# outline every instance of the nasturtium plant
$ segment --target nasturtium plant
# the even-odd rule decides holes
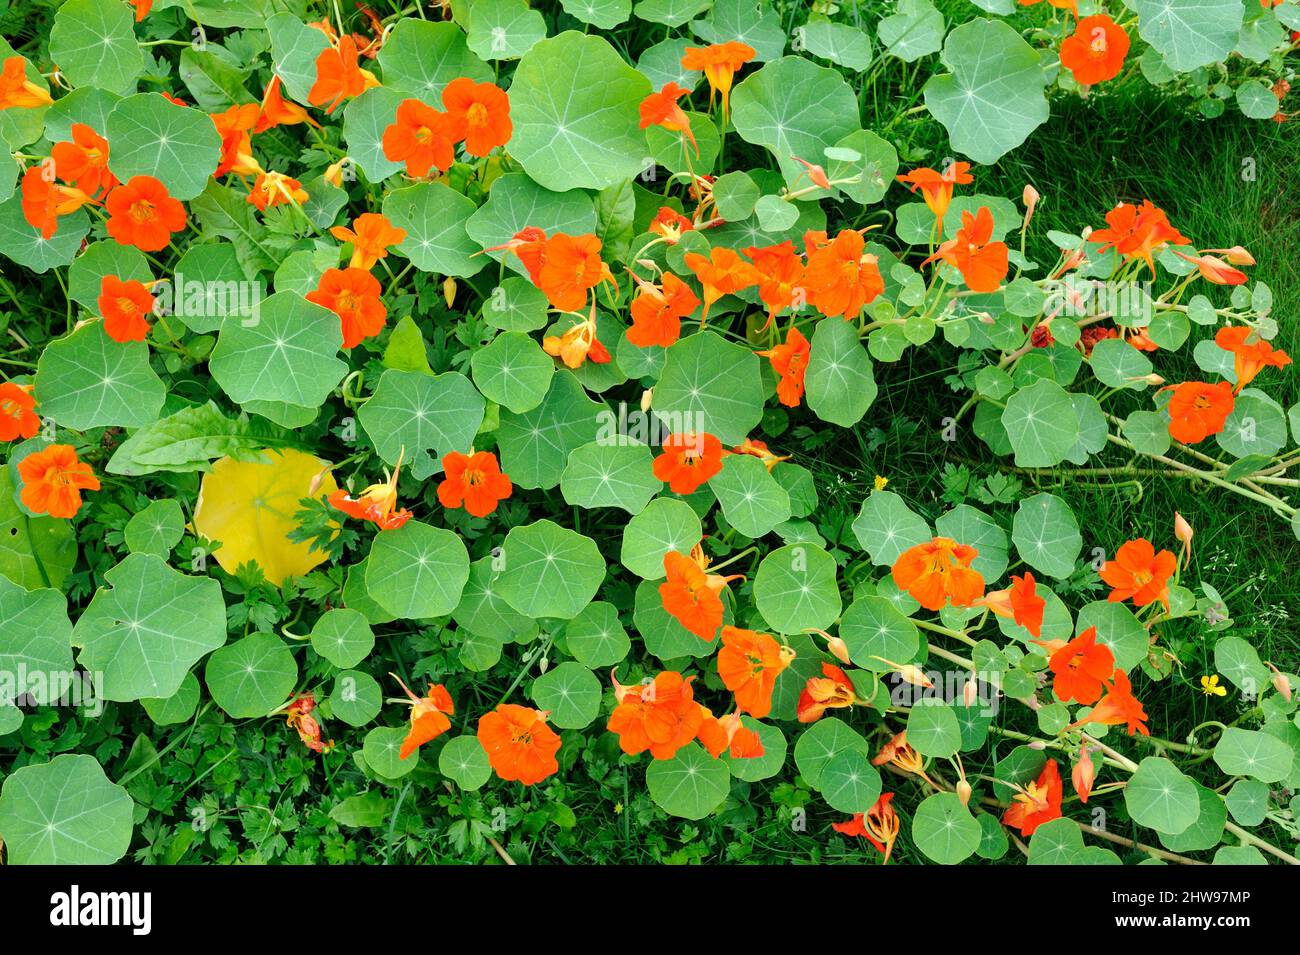
[[[1286,585],[1300,556],[1300,396],[1295,383],[1294,99],[1297,0],[813,3],[784,0],[461,0],[429,5],[194,0],[16,0],[0,59],[0,863],[807,862],[941,865],[1297,862],[1300,660]]]

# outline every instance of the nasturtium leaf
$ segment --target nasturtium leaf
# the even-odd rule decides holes
[[[230,716],[237,719],[263,717],[287,701],[297,681],[298,669],[292,653],[279,636],[271,633],[256,633],[217,650],[209,658],[205,667],[205,681],[215,703]]]
[[[405,168],[405,163],[388,159],[384,152],[382,141],[385,130],[394,123],[397,109],[406,96],[393,90],[381,86],[365,90],[360,95],[349,101],[342,111],[343,124],[342,135],[347,147],[350,162],[355,164],[370,182],[379,183]],[[385,197],[384,213],[393,219],[394,214],[386,207],[391,195]],[[408,223],[412,217],[408,216],[398,227],[410,232]]]
[[[885,45],[893,55],[906,62],[913,62],[923,56],[939,51],[943,43],[945,31],[944,17],[930,0],[899,0],[896,13],[883,18],[878,25],[878,35],[881,43]]]
[[[950,757],[960,749],[962,740],[960,725],[953,707],[940,699],[924,698],[911,707],[906,726],[908,742],[922,755],[933,757]]]
[[[496,589],[498,571],[493,567],[500,564],[500,552],[471,562],[469,577],[465,585],[460,602],[453,612],[453,618],[458,625],[476,634],[493,634],[511,638],[528,630],[533,624],[532,620],[512,609]]]
[[[135,804],[126,790],[108,779],[98,761],[90,755],[62,754],[49,762],[25,765],[7,777],[0,792],[0,829],[11,865],[104,865],[116,862],[125,855],[131,842]]]
[[[49,54],[69,82],[77,87],[99,87],[115,93],[133,92],[137,80],[144,68],[144,57],[135,36],[133,15],[130,5],[103,0],[68,0],[58,9],[49,32]]]
[[[602,30],[608,30],[625,22],[632,15],[632,0],[561,0],[561,4],[565,11],[580,21],[590,24]]]
[[[173,725],[190,720],[197,708],[201,693],[197,678],[192,671],[186,673],[178,690],[168,697],[156,698],[142,697],[139,701],[153,722],[158,726]]]
[[[699,175],[712,169],[720,153],[721,141],[715,122],[708,115],[687,109],[685,113],[695,141],[694,147],[683,133],[670,131],[658,126],[650,126],[645,132],[648,159],[677,175],[689,174],[692,170]],[[653,168],[651,161],[646,161],[646,170]]]
[[[183,536],[185,519],[178,501],[169,498],[153,502],[133,516],[123,530],[125,544],[132,553],[144,553],[166,558]]]
[[[1200,812],[1195,822],[1184,831],[1176,835],[1160,834],[1160,842],[1170,850],[1181,853],[1211,849],[1217,846],[1221,841],[1227,816],[1227,810],[1224,798],[1215,792],[1193,781],[1198,797]]]
[[[1163,56],[1164,62],[1176,72],[1185,73],[1226,58],[1236,45],[1244,14],[1244,4],[1239,0],[1180,0],[1176,4],[1165,0],[1131,0],[1129,5],[1138,16],[1138,33]]]
[[[654,803],[671,816],[699,821],[721,807],[730,789],[730,774],[726,761],[712,758],[698,743],[692,742],[680,750],[670,759],[652,761],[646,773],[646,785]]]
[[[639,126],[639,104],[651,91],[649,82],[628,65],[603,38],[570,32],[537,43],[519,62],[509,91],[514,134],[509,147],[512,155],[538,184],[560,192],[576,188],[599,189],[635,177],[646,165],[645,137]]]
[[[367,724],[379,714],[383,702],[381,686],[365,671],[343,670],[337,674],[329,701],[332,714],[350,726],[357,727]]]
[[[1263,822],[1267,814],[1270,795],[1269,786],[1255,779],[1241,778],[1234,784],[1225,797],[1226,808],[1236,823],[1245,826],[1256,826]]]
[[[638,0],[634,9],[636,16],[647,21],[662,24],[671,28],[679,27],[709,9],[712,5],[713,0]]]
[[[330,44],[324,32],[307,25],[291,13],[277,13],[266,19],[266,27],[271,46],[271,59],[275,73],[281,78],[285,92],[291,98],[301,104],[307,104],[310,89],[317,79],[316,59]]]
[[[978,162],[989,165],[1025,141],[1031,132],[1048,119],[1049,109],[1044,91],[1046,82],[1039,53],[1024,40],[1016,29],[1005,22],[975,18],[958,26],[946,37],[941,58],[950,73],[932,76],[924,86],[925,105],[948,131],[952,148]]]
[[[70,521],[44,516],[31,517],[17,504],[17,490],[11,468],[0,466],[0,576],[28,590],[40,588],[60,588],[77,560],[77,541]]]
[[[1235,100],[1242,114],[1252,119],[1269,119],[1278,112],[1278,99],[1269,86],[1260,80],[1249,80],[1236,89]]]
[[[836,576],[837,570],[834,557],[816,545],[800,543],[781,547],[768,553],[760,563],[754,581],[754,598],[758,611],[773,630],[787,634],[801,633],[810,628],[825,629],[831,626],[840,614],[841,602]]]
[[[463,735],[448,740],[439,753],[438,760],[439,771],[454,782],[464,791],[475,791],[482,787],[492,776],[492,769],[486,753],[475,735]]]
[[[407,733],[405,728],[376,727],[368,732],[363,742],[362,752],[366,765],[384,782],[390,782],[402,778],[411,772],[419,765],[421,757],[420,750],[416,749],[405,759],[400,758],[401,747]]]
[[[1015,452],[1016,465],[1022,467],[1054,467],[1063,461],[1079,439],[1078,417],[1069,394],[1059,385],[1047,379],[1041,379],[1019,390],[1009,398],[1000,418]]]
[[[870,810],[880,795],[882,788],[880,773],[865,754],[855,749],[845,749],[831,758],[821,769],[818,788],[826,802],[831,808],[844,813],[864,813]]]
[[[711,332],[703,332],[682,338],[667,349],[663,372],[653,394],[653,409],[672,433],[701,432],[716,435],[726,447],[740,444],[759,423],[762,414],[763,394],[758,360],[751,349],[728,341]]]
[[[1073,820],[1066,818],[1056,818],[1039,825],[1030,838],[1028,860],[1028,865],[1069,865],[1080,864],[1080,856],[1084,850],[1083,835]]]
[[[721,44],[731,41],[738,41],[746,44],[755,50],[755,59],[760,62],[780,57],[784,51],[788,38],[780,16],[772,10],[767,0],[714,0],[709,17],[692,23],[692,30],[700,39],[710,44]]]
[[[58,675],[72,673],[72,625],[68,617],[65,597],[60,591],[47,588],[28,590],[0,576],[0,673],[10,680],[0,680],[0,707],[14,704],[13,696],[26,692],[37,705],[44,705],[54,702],[50,698],[53,689],[48,681],[38,681],[25,686],[16,678],[19,673]]]
[[[673,498],[660,498],[650,502],[641,512],[634,515],[627,523],[624,529],[620,557],[621,562],[636,575],[647,580],[659,580],[665,577],[663,558],[667,551],[676,551],[685,554],[702,538],[701,519],[687,503]]]
[[[115,106],[108,118],[106,137],[112,144],[109,168],[118,179],[124,182],[137,175],[151,176],[162,182],[172,198],[188,201],[202,193],[220,158],[221,139],[211,118],[199,110],[174,104],[158,93],[142,93],[127,97]]]
[[[353,609],[335,608],[328,611],[319,618],[312,630],[310,636],[313,649],[340,669],[350,669],[363,661],[373,648],[375,640],[373,632],[363,614]]]
[[[601,601],[593,601],[566,625],[564,633],[565,644],[570,653],[582,664],[593,669],[613,666],[626,658],[631,646],[631,641],[619,619],[617,609],[611,604]]]
[[[819,322],[812,336],[811,349],[806,374],[808,407],[821,419],[843,427],[851,427],[861,419],[874,400],[877,392],[870,359],[860,342],[856,325],[831,317]]]
[[[549,235],[558,232],[573,235],[595,232],[597,220],[595,207],[590,195],[582,191],[557,192],[540,185],[524,173],[514,172],[503,175],[493,183],[486,202],[467,220],[466,229],[469,236],[486,250],[503,246],[518,232],[528,226],[540,228]],[[520,274],[527,272],[517,256],[502,249],[486,253]],[[512,306],[510,301],[499,301],[495,291],[484,305],[500,312]],[[520,330],[542,327],[544,320],[527,328],[511,327]],[[513,279],[507,279],[500,286],[508,289]],[[535,295],[545,301],[540,292],[533,289]]]
[[[545,397],[555,371],[555,361],[544,352],[534,339],[521,332],[507,332],[497,336],[485,347],[474,352],[471,359],[471,369],[474,383],[484,397],[519,415],[534,409]]]
[[[1009,849],[1009,841],[1005,830],[997,817],[985,812],[977,814],[975,818],[981,829],[981,842],[976,851],[981,858],[995,861],[1004,857]]]
[[[932,535],[926,522],[908,507],[901,497],[891,491],[875,491],[864,501],[852,525],[854,536],[877,566],[892,566],[903,552],[911,547],[931,539]]]
[[[731,95],[732,120],[739,136],[747,142],[766,147],[777,161],[788,185],[805,173],[805,168],[792,157],[820,164],[824,160],[823,152],[860,128],[858,102],[853,90],[837,71],[798,56],[787,56],[766,64],[736,86]]]
[[[496,665],[500,660],[504,645],[503,641],[497,636],[487,636],[474,633],[467,633],[460,647],[458,655],[459,662],[467,669],[474,672],[484,672]]]
[[[226,642],[226,614],[220,586],[213,578],[187,576],[173,569],[157,556],[133,553],[103,575],[107,585],[99,588],[73,628],[72,643],[81,648],[78,659],[83,669],[103,674],[102,698],[117,701],[168,697],[178,690],[187,671],[205,655]]]
[[[565,369],[555,373],[545,398],[534,408],[520,415],[503,409],[497,434],[502,469],[517,486],[524,488],[550,488],[558,484],[571,452],[596,439],[601,429],[601,416],[610,413],[604,405],[591,399],[573,374]]]
[[[165,398],[165,386],[149,364],[149,348],[143,341],[120,343],[110,338],[104,330],[102,322],[91,322],[48,344],[38,360],[35,382],[35,396],[42,414],[73,430],[82,431],[101,426],[139,427],[156,420]]]
[[[542,520],[512,528],[503,542],[501,558],[504,564],[496,585],[503,598],[518,612],[532,618],[544,617],[573,618],[592,601],[605,575],[605,563],[595,542],[589,538],[548,520]]]
[[[316,494],[326,496],[338,489],[326,462],[295,449],[267,450],[264,454],[247,461],[223,456],[204,477],[193,521],[196,532],[211,541],[222,542],[212,555],[227,573],[234,574],[242,564],[256,563],[269,583],[280,585],[287,577],[304,575],[329,557],[325,551],[312,549],[309,542],[290,541],[289,534],[299,526],[295,516],[303,499],[310,496],[313,483],[317,483]]]
[[[1220,638],[1214,648],[1214,667],[1246,695],[1250,697],[1257,697],[1268,684],[1270,677],[1270,672],[1263,664],[1255,647],[1241,637],[1231,635]]]
[[[1169,835],[1177,835],[1196,822],[1200,812],[1200,805],[1196,784],[1167,759],[1153,756],[1144,758],[1124,788],[1124,799],[1130,815],[1135,822]]]
[[[872,62],[872,47],[869,34],[855,26],[820,20],[810,20],[795,32],[805,51],[815,56],[826,59],[857,72],[864,71]]]
[[[1095,627],[1097,632],[1097,643],[1111,649],[1117,668],[1128,671],[1147,659],[1151,635],[1125,604],[1098,599],[1079,608],[1076,628],[1080,633],[1091,627]]]
[[[1283,408],[1263,392],[1254,388],[1247,388],[1238,395],[1222,430],[1215,435],[1215,441],[1222,449],[1238,459],[1252,455],[1271,457],[1287,444],[1287,423]]]
[[[1266,733],[1234,727],[1229,727],[1220,738],[1214,749],[1214,761],[1228,776],[1248,776],[1265,783],[1278,783],[1288,778],[1296,753],[1282,740]]]
[[[1021,501],[1013,518],[1012,539],[1021,558],[1032,568],[1055,578],[1064,579],[1072,573],[1083,543],[1077,522],[1069,506],[1059,497],[1043,492]]]
[[[724,458],[722,470],[709,481],[709,486],[717,497],[725,519],[738,532],[752,538],[760,537],[791,516],[789,497],[784,488],[776,482],[761,460],[754,456],[734,454]]]
[[[451,80],[464,76],[478,82],[493,82],[494,71],[467,47],[465,34],[453,23],[404,17],[399,19],[384,43],[378,55],[385,87],[439,105],[442,90]]]
[[[829,162],[825,164],[828,178],[832,180],[845,180],[835,187],[854,201],[864,205],[880,201],[884,197],[898,170],[899,160],[894,146],[873,132],[859,129],[838,141],[832,149],[824,152]],[[857,158],[837,158],[842,150],[856,154]]]
[[[760,196],[759,186],[749,174],[743,171],[733,171],[719,177],[715,181],[712,193],[719,215],[730,222],[746,219],[753,213],[755,205]]]
[[[27,222],[23,214],[21,193],[16,193],[0,204],[0,254],[37,274],[43,274],[52,268],[70,265],[89,231],[90,221],[84,209],[58,218],[58,229],[48,240]]]
[[[524,55],[546,36],[546,24],[541,14],[529,7],[525,0],[475,0],[469,11],[468,32],[468,45],[473,52],[484,60],[501,60],[516,59]]]
[[[663,482],[654,476],[652,469],[652,454],[646,445],[630,441],[609,442],[598,440],[584,445],[571,452],[561,478],[560,487],[565,503],[586,508],[603,507],[618,507],[633,515],[639,514],[654,495],[663,489]]]
[[[1211,864],[1239,866],[1246,865],[1267,865],[1268,863],[1263,854],[1254,845],[1241,845],[1231,846],[1225,845],[1217,849]]]
[[[912,839],[926,857],[939,864],[954,865],[963,861],[975,852],[981,842],[981,827],[955,793],[939,792],[928,797],[918,806],[912,821]]]
[[[892,669],[891,662],[899,664],[911,662],[916,656],[921,644],[918,628],[889,601],[880,596],[868,595],[854,600],[844,612],[839,624],[838,635],[845,643],[851,660],[856,667],[877,672],[885,672]]]
[[[570,661],[561,663],[537,678],[533,685],[531,695],[538,708],[550,712],[549,722],[561,729],[581,729],[587,727],[599,714],[603,688],[600,681],[588,667],[580,663]]]
[[[405,256],[420,270],[450,276],[472,276],[486,264],[486,259],[477,253],[482,251],[466,231],[466,224],[476,208],[473,202],[439,182],[420,183],[390,192],[384,199],[383,211],[395,226],[408,232],[406,237],[395,249]]]
[[[786,759],[788,746],[784,733],[777,725],[761,722],[745,714],[741,719],[742,726],[758,734],[764,752],[761,756],[737,758],[724,751],[722,758],[728,763],[732,777],[748,782],[755,782],[774,777],[783,769]]]
[[[795,745],[794,756],[797,769],[806,782],[816,789],[820,789],[824,768],[838,755],[848,750],[870,757],[870,749],[866,740],[844,722],[836,717],[826,716],[819,720],[799,735]]]
[[[366,590],[385,610],[402,619],[432,618],[450,614],[458,605],[469,574],[469,558],[464,544],[455,532],[410,520],[404,526],[377,534],[367,559]]]
[[[1123,339],[1115,338],[1096,342],[1088,362],[1098,380],[1110,388],[1126,388],[1134,390],[1144,390],[1147,386],[1145,379],[1153,370],[1152,362],[1142,352]]]
[[[341,326],[337,314],[292,292],[277,292],[262,301],[257,321],[225,322],[208,364],[214,380],[234,402],[271,401],[311,408],[319,407],[343,378],[348,366],[337,357],[342,344]]]
[[[1163,455],[1169,448],[1171,440],[1169,433],[1167,416],[1157,412],[1137,410],[1130,413],[1122,426],[1123,435],[1130,441],[1139,452],[1152,455]]]
[[[484,416],[485,404],[483,398],[464,375],[454,371],[436,375],[390,369],[383,372],[373,394],[358,411],[358,421],[387,465],[395,466],[404,453],[415,477],[426,478],[441,468],[429,456],[439,459],[451,451],[468,452]]]

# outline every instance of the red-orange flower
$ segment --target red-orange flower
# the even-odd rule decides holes
[[[1119,74],[1131,46],[1127,32],[1104,13],[1079,20],[1074,33],[1062,41],[1060,51],[1060,63],[1070,70],[1076,82],[1082,85],[1090,85],[1112,79]]]
[[[477,157],[487,156],[494,148],[506,145],[512,136],[512,125],[508,95],[493,83],[478,83],[466,77],[453,79],[442,91],[442,101],[446,110],[453,140],[464,140],[466,152]]]
[[[654,759],[670,759],[684,746],[695,739],[705,719],[705,709],[693,701],[692,678],[685,678],[677,671],[660,672],[650,684],[623,686],[613,679],[617,703],[606,727],[619,737],[620,748],[630,756],[649,750]]]
[[[372,73],[359,67],[357,46],[352,36],[342,36],[336,46],[329,46],[319,54],[315,62],[316,78],[308,94],[309,105],[324,106],[327,113],[332,113],[345,98],[358,96],[368,88],[378,85],[378,81]]]
[[[1049,656],[1049,667],[1054,675],[1053,690],[1057,698],[1063,702],[1075,702],[1086,705],[1094,704],[1101,696],[1105,683],[1109,681],[1115,669],[1114,655],[1107,646],[1097,643],[1096,627],[1089,627],[1072,640],[1063,644]]]
[[[822,677],[809,677],[797,703],[797,720],[802,723],[809,723],[820,719],[827,709],[844,708],[852,706],[856,700],[856,693],[852,682],[842,669],[829,663],[822,663]]]
[[[995,615],[1011,619],[1018,625],[1025,627],[1034,639],[1040,636],[1046,601],[1037,595],[1035,578],[1031,572],[1027,572],[1022,576],[1011,576],[1012,585],[1008,589],[990,592],[976,604],[988,607]]]
[[[346,269],[328,269],[322,276],[315,290],[306,295],[307,300],[334,311],[340,317],[344,348],[353,348],[365,339],[378,334],[385,324],[387,311],[380,298],[381,284],[368,270],[350,267]]]
[[[719,758],[725,751],[730,757],[740,759],[762,757],[765,751],[758,734],[744,726],[739,712],[734,712],[717,718],[706,708],[701,706],[703,720],[697,735],[699,741],[714,758]]]
[[[716,94],[721,94],[722,113],[725,118],[729,112],[729,96],[735,74],[744,64],[756,57],[756,51],[747,44],[737,41],[731,41],[721,44],[714,44],[704,48],[686,47],[681,62],[685,69],[703,71],[710,86],[710,107]]]
[[[34,412],[35,404],[31,385],[22,385],[9,381],[0,383],[0,442],[9,442],[21,437],[25,439],[34,437],[40,429],[40,419]]]
[[[93,196],[102,188],[107,191],[118,183],[108,168],[109,148],[107,141],[96,133],[94,129],[84,123],[73,123],[71,127],[72,140],[54,144],[51,153],[58,177],[88,195]]]
[[[662,443],[663,452],[653,462],[654,477],[669,484],[671,490],[676,494],[689,495],[722,470],[722,459],[725,454],[719,439],[711,434],[700,432],[687,432],[668,436]]]
[[[1283,351],[1275,349],[1249,326],[1242,325],[1220,328],[1215,336],[1215,343],[1221,348],[1232,353],[1234,357],[1234,372],[1237,380],[1233,392],[1238,393],[1247,385],[1266,367],[1282,367],[1291,364],[1291,358]]]
[[[385,129],[381,141],[384,156],[391,161],[405,163],[407,175],[413,178],[423,178],[429,175],[431,168],[446,170],[454,163],[454,138],[452,122],[448,115],[414,98],[407,98],[398,105],[394,122]]]
[[[40,230],[43,238],[50,239],[58,229],[57,221],[59,217],[71,214],[85,204],[99,204],[87,194],[76,188],[57,184],[47,174],[45,166],[34,166],[25,171],[21,188],[21,208],[25,221],[34,228]]]
[[[1124,725],[1130,737],[1139,732],[1143,735],[1150,735],[1146,723],[1148,718],[1140,702],[1133,695],[1130,680],[1125,672],[1117,669],[1114,673],[1112,683],[1102,698],[1086,717],[1075,724],[1096,723],[1107,725]]]
[[[263,212],[270,207],[287,204],[300,205],[308,200],[308,194],[302,187],[299,181],[281,173],[272,171],[259,173],[247,198],[248,202]]]
[[[725,618],[721,594],[730,578],[707,573],[707,560],[698,548],[689,558],[676,551],[668,551],[664,557],[666,580],[658,588],[664,610],[690,632],[707,641],[712,641]]]
[[[690,219],[668,206],[662,206],[651,222],[648,227],[648,231],[663,238],[668,244],[675,244],[685,232],[694,230],[694,223]]]
[[[563,233],[557,233],[546,239],[540,262],[536,270],[535,283],[555,309],[568,312],[579,311],[587,302],[589,292],[602,282],[608,282],[618,288],[609,269],[601,258],[602,243],[594,234],[570,235]]]
[[[343,242],[352,243],[353,251],[349,266],[355,268],[370,269],[381,259],[386,258],[390,247],[403,241],[407,235],[406,230],[395,227],[385,215],[374,213],[363,213],[354,220],[351,227],[335,226],[330,229],[331,235]]]
[[[691,143],[698,157],[699,151],[688,117],[678,104],[678,100],[691,92],[674,82],[667,82],[659,92],[652,93],[643,99],[639,106],[640,128],[645,129],[651,126],[659,126],[669,131],[682,133]]]
[[[1019,829],[1022,836],[1030,837],[1039,826],[1053,819],[1061,817],[1061,804],[1063,788],[1058,766],[1055,760],[1048,759],[1036,780],[1028,784],[1014,796],[1012,804],[1006,811],[1002,820],[1004,824]]]
[[[53,444],[18,461],[18,473],[23,485],[20,496],[22,504],[34,513],[59,518],[72,518],[82,505],[81,490],[100,490],[100,482],[94,475],[90,465],[80,461],[73,446],[64,444]]]
[[[514,490],[510,477],[501,472],[497,458],[492,452],[480,451],[468,455],[454,451],[444,455],[442,460],[445,476],[438,486],[437,492],[440,503],[448,509],[462,507],[474,517],[482,518],[494,512],[500,501],[509,498]]]
[[[303,743],[309,750],[319,753],[327,752],[332,746],[332,741],[328,744],[322,741],[322,728],[318,720],[310,714],[315,710],[316,704],[313,693],[307,692],[294,698],[285,711],[287,725],[295,730]]]
[[[260,105],[256,123],[252,130],[255,135],[281,125],[297,125],[305,122],[314,127],[319,127],[319,123],[312,119],[304,108],[295,103],[285,100],[281,91],[281,81],[279,75],[274,75],[267,87]]]
[[[172,234],[185,230],[187,219],[185,209],[181,202],[171,197],[165,186],[153,176],[133,176],[127,183],[116,186],[105,199],[105,207],[109,217],[106,227],[109,235],[121,244],[134,246],[145,252],[159,251],[169,244]]]
[[[994,227],[993,215],[987,207],[982,205],[974,215],[967,211],[962,211],[962,225],[954,238],[941,244],[934,255],[925,260],[925,264],[941,259],[959,270],[969,290],[988,294],[997,291],[1008,272],[1008,248],[1002,241],[991,241]]]
[[[1195,381],[1168,386],[1174,390],[1167,407],[1170,418],[1169,433],[1176,440],[1186,444],[1194,444],[1213,434],[1217,434],[1223,430],[1235,404],[1233,388],[1227,381],[1213,384]]]
[[[707,321],[709,307],[725,295],[732,294],[758,283],[760,275],[752,264],[744,260],[734,250],[723,248],[713,248],[707,257],[697,253],[687,253],[683,260],[703,286],[704,306],[701,322]]]
[[[742,443],[734,448],[732,453],[749,455],[757,458],[763,463],[770,474],[778,463],[788,460],[790,456],[778,456],[770,450],[766,443],[760,440],[746,437]]]
[[[527,786],[538,783],[559,770],[555,756],[561,745],[561,739],[546,723],[547,713],[519,705],[503,703],[494,710],[479,717],[477,737],[487,754],[490,764],[501,780],[518,781]]]
[[[870,761],[875,766],[890,765],[905,773],[925,777],[924,768],[925,758],[908,742],[905,729],[891,737]]]
[[[897,181],[908,186],[913,193],[919,188],[927,206],[935,215],[937,220],[941,225],[951,202],[955,185],[965,185],[973,182],[973,177],[969,174],[970,164],[962,161],[955,161],[948,164],[942,173],[927,167],[920,167],[904,175],[896,176]]]
[[[768,326],[783,309],[798,304],[805,273],[803,261],[789,240],[776,245],[745,248],[744,253],[753,263],[759,275],[758,287],[760,300],[768,306]]]
[[[1177,256],[1193,264],[1202,277],[1215,284],[1230,286],[1245,284],[1248,280],[1247,274],[1215,255],[1204,253],[1194,256],[1190,256],[1178,251],[1174,250]]]
[[[143,283],[135,280],[122,281],[115,275],[105,275],[101,279],[97,306],[104,323],[104,330],[109,337],[118,342],[144,341],[151,326],[146,316],[152,313],[156,301]]]
[[[1154,275],[1155,269],[1153,259],[1154,252],[1168,244],[1185,245],[1189,241],[1169,223],[1166,213],[1145,199],[1140,207],[1122,202],[1105,215],[1107,228],[1096,230],[1090,235],[1089,240],[1100,244],[1102,253],[1112,247],[1127,260],[1139,258],[1145,261]]]
[[[760,719],[768,715],[771,709],[771,698],[777,676],[793,661],[795,654],[793,650],[780,644],[769,634],[723,625],[721,632],[721,648],[718,653],[718,671],[724,685],[734,693],[738,709]]]
[[[788,330],[785,342],[769,350],[756,352],[760,356],[769,358],[774,371],[779,377],[777,392],[780,402],[789,407],[798,407],[804,392],[805,374],[811,348],[810,343],[797,328],[792,325]]]
[[[900,590],[905,590],[925,608],[934,611],[941,610],[950,600],[954,606],[972,606],[984,593],[984,581],[982,575],[971,567],[971,563],[978,555],[978,549],[944,537],[937,537],[932,540],[912,547],[899,556],[892,568],[893,579]]]
[[[1137,538],[1120,546],[1113,561],[1106,561],[1100,572],[1101,579],[1113,588],[1109,598],[1110,602],[1119,602],[1131,598],[1135,606],[1142,607],[1157,601],[1169,607],[1168,581],[1177,567],[1177,557],[1167,549],[1156,553],[1152,544],[1144,538]]]
[[[676,342],[680,336],[681,319],[690,315],[700,304],[699,299],[685,283],[672,273],[664,273],[659,287],[632,275],[640,290],[629,306],[633,324],[627,329],[626,336],[631,344],[643,348],[654,346],[667,347]]]
[[[832,240],[826,241],[824,234],[809,233],[804,237],[807,248],[807,264],[803,278],[810,303],[828,317],[841,316],[846,320],[856,319],[863,307],[884,292],[884,285],[876,255],[864,251],[865,241],[861,232],[845,229]]]
[[[328,504],[353,518],[374,523],[381,531],[402,527],[413,515],[408,509],[397,509],[397,485],[401,462],[401,457],[390,476],[386,474],[386,483],[367,486],[360,495],[354,498],[344,489],[337,490],[328,497]]]
[[[26,78],[26,62],[22,56],[11,56],[5,58],[0,76],[0,110],[12,108],[32,108],[51,104],[53,101],[47,90]]]
[[[590,316],[573,324],[559,335],[546,336],[543,340],[543,350],[549,355],[560,358],[567,368],[576,369],[588,360],[596,364],[605,364],[612,361],[612,356],[598,338],[598,329],[594,318]]]
[[[257,124],[261,108],[256,104],[234,105],[223,112],[210,116],[221,138],[220,162],[212,175],[219,177],[233,171],[241,175],[255,175],[261,171],[260,166],[252,156],[251,138],[250,134]]]
[[[833,829],[847,836],[866,838],[884,857],[883,861],[887,864],[892,853],[892,849],[900,830],[900,820],[890,804],[895,793],[882,793],[870,810],[866,814],[860,813],[854,814],[849,820],[831,825]]]
[[[421,746],[448,731],[451,726],[449,716],[454,714],[454,704],[445,686],[441,684],[431,684],[424,698],[417,697],[401,680],[394,676],[411,702],[410,727],[399,751],[399,759],[406,759]]]

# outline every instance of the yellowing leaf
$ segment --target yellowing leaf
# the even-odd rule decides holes
[[[327,559],[325,552],[310,549],[309,542],[292,542],[287,535],[297,526],[294,516],[301,499],[338,490],[332,475],[326,470],[314,495],[310,494],[312,482],[329,464],[295,449],[263,451],[261,460],[248,462],[223,456],[203,479],[193,523],[196,531],[205,538],[222,542],[213,555],[224,570],[233,574],[241,563],[257,562],[269,582],[278,585],[287,577],[305,574]]]

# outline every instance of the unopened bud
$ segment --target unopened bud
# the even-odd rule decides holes
[[[448,275],[443,284],[443,296],[448,308],[452,307],[457,291],[457,284],[455,278]]]
[[[978,683],[972,676],[965,684],[963,688],[963,702],[966,707],[970,707],[974,705],[978,697]]]
[[[968,781],[963,778],[958,781],[955,787],[958,796],[963,806],[967,806],[970,800],[972,793],[972,788]]]
[[[827,647],[831,654],[842,663],[849,665],[851,662],[848,649],[846,643],[838,636],[827,638]]]
[[[648,413],[651,407],[653,396],[653,388],[644,390],[640,400],[640,408],[643,413]]]
[[[1031,185],[1027,184],[1024,188],[1022,195],[1023,204],[1025,205],[1025,213],[1022,226],[1022,229],[1027,228],[1033,216],[1037,204],[1040,198],[1038,191]]]
[[[1191,544],[1194,532],[1191,526],[1180,513],[1175,512],[1174,519],[1174,532],[1176,537],[1184,546],[1184,552],[1186,557],[1190,560],[1191,552]]]
[[[1273,674],[1271,681],[1273,686],[1282,697],[1289,703],[1292,699],[1292,690],[1288,676],[1280,671],[1271,662],[1268,665]]]

